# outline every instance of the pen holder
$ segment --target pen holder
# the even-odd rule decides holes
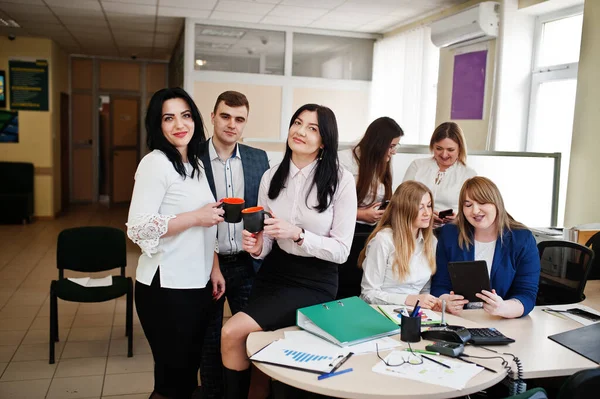
[[[403,315],[401,317],[401,340],[405,342],[419,342],[421,338],[421,316],[411,317]]]

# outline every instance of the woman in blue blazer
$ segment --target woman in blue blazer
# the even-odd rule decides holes
[[[501,195],[496,185],[490,180],[484,177],[473,177],[464,183],[459,196],[459,210],[455,224],[445,225],[439,234],[436,255],[437,271],[432,280],[431,294],[447,301],[447,311],[456,314],[460,313],[467,302],[462,296],[454,294],[448,270],[448,262],[459,261],[485,260],[488,266],[492,291],[485,290],[475,295],[483,301],[483,309],[490,314],[510,318],[525,316],[532,310],[535,305],[540,273],[540,262],[535,240],[531,232],[522,224],[516,221],[506,212]]]

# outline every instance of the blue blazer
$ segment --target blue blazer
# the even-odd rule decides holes
[[[244,179],[244,193],[245,207],[253,207],[257,205],[258,193],[261,179],[265,171],[269,169],[268,157],[265,151],[238,143],[242,164]],[[201,153],[200,158],[203,163],[207,179],[211,190],[216,200],[218,201],[214,180],[208,147],[210,143],[208,140],[201,145]]]
[[[496,290],[497,294],[504,299],[518,299],[524,306],[523,316],[527,315],[535,306],[540,274],[540,263],[539,254],[533,234],[529,230],[522,229],[504,232],[501,240],[497,239],[491,270],[490,280],[491,288]],[[455,261],[474,261],[474,244],[470,245],[468,250],[460,248],[458,244],[458,229],[456,225],[449,224],[442,227],[438,240],[436,255],[437,270],[432,279],[431,294],[438,297],[443,294],[449,293],[452,289],[451,281],[448,270],[448,262]]]

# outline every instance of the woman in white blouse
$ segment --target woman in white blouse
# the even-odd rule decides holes
[[[358,203],[356,232],[371,233],[383,214],[383,210],[379,210],[382,202],[390,199],[392,192],[391,158],[395,153],[400,140],[404,133],[400,126],[390,117],[380,117],[372,122],[368,127],[363,137],[355,147],[339,152],[340,164],[352,173],[356,182],[357,199]]]
[[[430,150],[433,154],[432,158],[418,159],[412,162],[405,174],[403,181],[414,180],[424,183],[432,192],[435,203],[434,214],[434,223],[438,225],[454,221],[458,208],[458,199],[461,187],[466,180],[476,175],[475,171],[467,165],[467,148],[463,133],[460,127],[455,122],[445,122],[438,126],[434,131],[430,141]],[[439,219],[439,212],[452,209],[452,214]]]
[[[145,121],[149,147],[152,151],[141,160],[135,175],[135,182],[127,224],[127,234],[142,250],[136,273],[135,302],[140,322],[151,347],[154,360],[154,390],[150,398],[190,399],[198,384],[197,377],[204,332],[215,308],[214,302],[224,294],[225,282],[220,270],[215,252],[216,224],[222,221],[223,210],[218,208],[200,164],[199,155],[200,144],[205,140],[202,120],[196,105],[186,92],[179,88],[161,89],[154,94],[149,104]]]
[[[421,307],[431,309],[437,305],[437,298],[429,294],[431,277],[436,272],[435,251],[436,241],[432,231],[433,202],[431,191],[420,182],[408,181],[401,184],[395,191],[382,219],[368,239],[365,247],[359,257],[359,263],[364,271],[361,287],[361,297],[370,304],[393,304],[414,306],[418,300]]]
[[[256,258],[265,259],[258,273],[246,308],[232,317],[223,327],[221,351],[225,368],[226,398],[247,398],[250,381],[250,365],[245,346],[247,337],[251,332],[277,329],[295,324],[296,309],[333,300],[336,296],[338,283],[338,265],[347,260],[353,236],[357,204],[354,180],[349,172],[339,167],[337,158],[338,132],[335,116],[329,108],[313,104],[307,104],[298,109],[291,119],[284,160],[264,173],[260,185],[258,203],[274,216],[265,220],[265,231],[255,234],[243,230],[243,249]],[[252,378],[253,397],[267,397],[268,379],[257,373]]]

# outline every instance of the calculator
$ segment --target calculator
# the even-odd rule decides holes
[[[438,341],[426,346],[426,350],[439,353],[451,357],[457,357],[464,352],[464,344],[442,341]]]

